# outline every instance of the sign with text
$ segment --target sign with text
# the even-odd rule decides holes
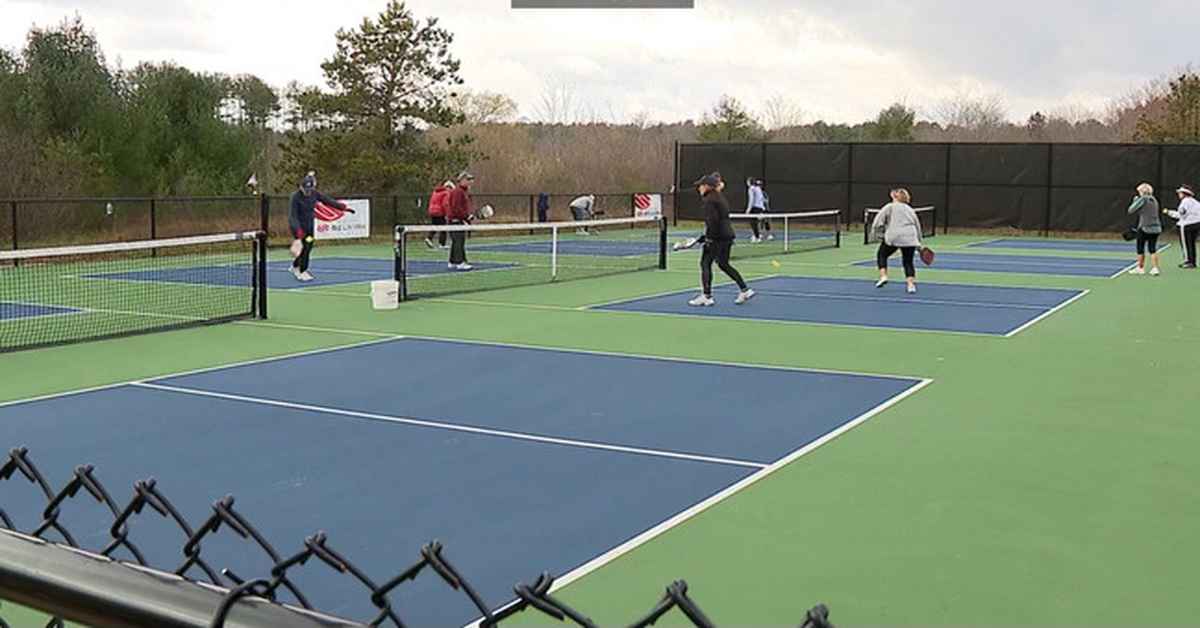
[[[315,215],[316,221],[315,232],[315,239],[342,239],[365,238],[370,237],[370,200],[364,199],[356,200],[342,200],[354,213],[345,212],[337,208],[327,206],[322,203],[316,204]]]

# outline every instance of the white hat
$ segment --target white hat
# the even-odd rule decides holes
[[[1195,196],[1195,193],[1191,186],[1185,184],[1180,186],[1180,188],[1176,190],[1177,193],[1181,193],[1186,194],[1190,196]]]

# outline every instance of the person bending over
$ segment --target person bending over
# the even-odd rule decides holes
[[[702,178],[695,183],[702,198],[705,221],[705,232],[703,238],[703,248],[700,264],[701,272],[702,294],[687,302],[692,306],[703,307],[716,305],[712,295],[712,285],[713,277],[712,266],[714,261],[721,270],[737,284],[739,293],[735,300],[735,304],[743,304],[756,294],[750,289],[739,272],[730,263],[730,257],[735,238],[735,234],[730,217],[730,206],[720,190],[723,186],[723,182],[718,173],[713,173]]]
[[[581,222],[589,221],[594,217],[595,195],[590,194],[577,197],[571,201],[569,207],[574,221]],[[584,235],[589,235],[593,233],[585,226],[577,228],[577,234]]]
[[[300,189],[291,195],[289,211],[289,228],[293,237],[299,244],[298,248],[294,245],[293,252],[294,258],[290,271],[300,281],[307,282],[315,279],[308,271],[311,259],[311,253],[315,243],[314,233],[315,225],[315,206],[319,202],[330,207],[348,211],[348,206],[323,194],[316,189],[317,183],[314,171],[309,173],[301,180]]]
[[[892,202],[884,206],[874,219],[871,229],[881,241],[877,254],[877,264],[879,271],[879,279],[875,286],[880,289],[888,283],[888,259],[898,251],[901,252],[907,287],[906,291],[910,294],[916,293],[915,255],[921,244],[922,229],[916,212],[911,206],[911,196],[907,189],[898,188],[889,192]]]

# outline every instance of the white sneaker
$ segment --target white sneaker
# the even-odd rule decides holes
[[[473,266],[468,263],[465,262],[458,264],[455,268],[460,271],[469,271],[473,269]]]
[[[457,264],[452,263],[448,263],[446,267],[450,270],[454,270],[457,268]]]
[[[767,234],[766,239],[767,240],[774,240],[774,235],[772,234]]]
[[[302,280],[302,275],[298,268],[292,265],[289,269],[291,273],[298,280]]]
[[[889,281],[889,279],[885,278],[881,278],[876,282],[875,287],[877,288],[881,288],[885,286]]]
[[[735,300],[735,304],[740,305],[745,303],[756,295],[755,291],[752,289],[748,289],[745,291],[739,293]]]
[[[1138,267],[1129,271],[1129,275],[1144,275],[1147,273],[1143,267]]]
[[[918,291],[915,285],[911,285],[907,286],[906,291],[909,294],[914,294]]]
[[[309,282],[314,280],[314,276],[306,271],[299,274],[298,278],[304,282]]]
[[[1152,268],[1149,274],[1152,276],[1159,276],[1161,273],[1159,268],[1157,267],[1153,267],[1155,268]]]
[[[752,243],[758,243],[762,240],[757,236],[751,236],[750,241]]]
[[[436,249],[437,247],[433,241],[433,240],[429,238],[425,238],[424,241],[427,247],[431,249]]]
[[[441,250],[449,250],[451,246],[444,244],[440,244],[437,248]]]
[[[707,307],[715,305],[715,300],[708,296],[702,294],[688,302],[688,306],[699,307]]]

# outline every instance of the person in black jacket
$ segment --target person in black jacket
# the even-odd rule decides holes
[[[730,217],[730,206],[720,190],[724,185],[719,173],[712,173],[695,182],[703,201],[703,211],[705,218],[705,232],[703,238],[703,250],[700,264],[701,268],[702,294],[688,302],[689,306],[706,307],[716,305],[712,296],[713,262],[738,285],[739,293],[735,300],[735,304],[743,304],[756,294],[750,289],[739,272],[729,262],[735,235]]]
[[[291,267],[292,274],[299,280],[305,282],[315,279],[308,271],[311,253],[315,242],[315,207],[318,202],[345,211],[350,211],[348,206],[317,191],[315,173],[310,172],[301,180],[300,189],[291,195],[289,213],[289,228],[297,244],[293,244],[293,254],[295,258]]]

